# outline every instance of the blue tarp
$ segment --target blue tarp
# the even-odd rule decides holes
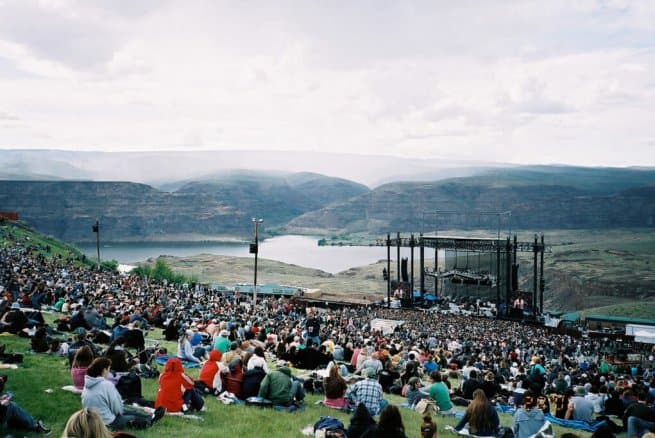
[[[606,423],[606,420],[589,422],[578,420],[565,420],[554,416],[550,414],[544,414],[545,419],[555,425],[582,430],[589,432],[594,432],[600,427]]]
[[[191,368],[200,367],[200,364],[196,362],[186,361],[187,360],[182,360],[182,364],[184,368]],[[167,361],[170,357],[168,356],[160,356],[155,359],[158,364],[161,365],[165,365]]]

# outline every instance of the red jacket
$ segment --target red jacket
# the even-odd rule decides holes
[[[155,407],[163,406],[167,412],[177,412],[181,411],[183,403],[183,394],[185,390],[193,388],[193,380],[185,374],[181,361],[177,358],[171,358],[165,363],[165,368],[159,379],[159,388],[155,403]]]
[[[213,388],[214,380],[215,376],[219,369],[217,362],[221,360],[222,355],[220,351],[215,349],[210,351],[209,359],[203,366],[199,374],[199,380],[205,383],[209,388]]]

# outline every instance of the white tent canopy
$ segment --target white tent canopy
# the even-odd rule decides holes
[[[378,318],[371,320],[370,327],[375,330],[380,331],[385,335],[393,333],[395,328],[404,324],[404,321],[398,320],[394,320]]]
[[[634,340],[637,342],[655,344],[655,327],[651,326],[635,324],[626,324],[626,335],[634,336]]]

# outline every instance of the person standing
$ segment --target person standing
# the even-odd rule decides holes
[[[320,335],[320,320],[316,316],[314,310],[309,310],[308,317],[305,323],[305,339],[312,339],[313,343],[317,346],[321,344]]]

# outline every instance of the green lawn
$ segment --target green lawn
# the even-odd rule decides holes
[[[308,394],[304,410],[291,413],[242,406],[224,405],[211,397],[205,398],[207,411],[200,414],[202,421],[168,415],[151,429],[135,431],[138,437],[172,437],[183,436],[204,437],[227,436],[247,438],[260,436],[286,438],[302,436],[301,429],[316,422],[321,415],[329,415],[340,418],[347,427],[349,415],[313,404],[323,396]],[[66,359],[57,356],[27,353],[29,346],[29,340],[11,335],[0,335],[0,343],[5,343],[9,352],[25,353],[25,359],[18,369],[0,370],[10,376],[5,390],[13,392],[15,401],[38,419],[43,419],[53,430],[53,436],[60,436],[68,416],[81,407],[80,397],[60,388],[71,383]],[[405,409],[401,410],[408,437],[418,437],[421,418],[417,413]],[[157,388],[157,379],[143,379],[144,397],[154,399]],[[444,426],[456,424],[455,418],[436,417],[440,436],[455,436],[444,430]],[[591,434],[556,427],[556,432],[559,436],[566,431],[574,432],[579,436],[585,438]],[[387,396],[391,403],[398,405],[404,400],[400,397]],[[510,425],[511,416],[503,414],[500,421],[504,425]],[[150,333],[148,338],[154,338],[160,335],[160,329]],[[196,378],[198,370],[193,369],[189,373]]]

